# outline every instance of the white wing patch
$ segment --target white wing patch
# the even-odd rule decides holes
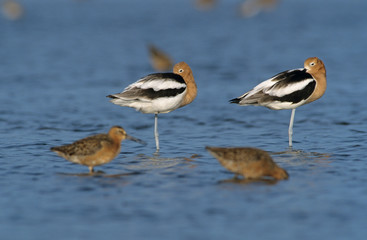
[[[110,101],[117,105],[131,107],[143,113],[167,113],[176,109],[179,108],[182,100],[182,96],[186,94],[186,89],[184,92],[180,94],[173,97],[163,97],[155,99],[144,100],[144,98],[139,98],[139,101],[135,100],[126,100],[119,98],[113,99]]]
[[[273,96],[282,97],[286,95],[288,95],[294,92],[304,89],[310,82],[315,81],[312,79],[306,79],[300,82],[289,84],[283,87],[279,88],[272,87],[268,89],[264,89],[264,93]]]
[[[299,69],[295,69],[280,73],[269,79],[262,82],[256,86],[251,90],[242,96],[246,95],[245,99],[257,93],[262,92],[267,95],[281,97],[292,93],[303,89],[311,82],[315,80],[311,78],[304,79],[303,81],[302,81],[294,83],[290,83],[290,84],[279,87],[278,85],[283,79],[278,76],[283,75],[297,71],[302,71],[305,69],[303,68],[297,68]]]
[[[133,88],[148,89],[152,89],[155,91],[157,91],[169,89],[174,89],[185,88],[186,86],[186,84],[171,80],[167,79],[159,79],[151,80],[147,81],[143,79],[140,80],[132,84],[125,88],[125,91]]]

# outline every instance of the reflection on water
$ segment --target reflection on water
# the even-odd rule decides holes
[[[273,185],[277,183],[279,181],[273,178],[266,178],[254,179],[240,178],[236,176],[235,177],[228,179],[218,181],[218,184],[229,184],[227,183],[236,184],[241,184],[245,185],[249,184],[264,185]]]
[[[145,1],[143,5],[138,1],[85,1],[81,4],[75,1],[21,0],[27,15],[16,22],[8,21],[0,14],[0,100],[0,157],[1,165],[0,210],[0,239],[23,239],[49,235],[56,239],[87,238],[91,240],[103,238],[154,239],[238,239],[244,236],[250,239],[312,239],[316,237],[329,239],[363,239],[367,214],[363,210],[367,208],[365,165],[366,121],[365,101],[361,101],[367,90],[367,84],[363,80],[367,16],[365,12],[367,1],[315,0],[283,1],[271,14],[261,12],[253,19],[242,19],[232,13],[241,1],[217,1],[211,11],[198,13],[188,1]],[[167,146],[160,155],[153,155],[154,150],[127,142],[119,159],[95,170],[103,170],[90,175],[84,168],[67,163],[47,150],[63,139],[73,140],[76,135],[98,131],[122,122],[133,135],[148,136],[148,144],[153,145],[151,118],[140,118],[132,108],[123,114],[120,108],[112,106],[105,97],[114,89],[150,72],[146,43],[156,43],[175,58],[192,64],[199,90],[197,98],[192,105],[162,119],[162,137]],[[300,150],[287,150],[284,144],[289,117],[287,111],[275,111],[259,108],[237,108],[227,103],[235,91],[254,86],[264,76],[297,62],[310,54],[324,56],[332,82],[328,93],[315,108],[308,104],[298,115],[300,124],[295,125]],[[270,150],[274,160],[291,174],[288,181],[236,179],[205,151],[204,146],[208,144],[222,146],[247,145]],[[340,42],[349,47],[340,48]],[[201,156],[190,156],[194,152]]]
[[[101,171],[95,171],[95,172],[77,173],[58,173],[58,175],[67,176],[87,177],[96,177],[113,178],[117,178],[141,174],[141,173],[136,171],[134,172],[125,173],[113,174],[106,174],[105,172]]]
[[[136,156],[134,161],[130,164],[123,166],[127,169],[134,170],[147,170],[163,168],[167,168],[175,166],[179,164],[188,164],[190,168],[191,167],[195,167],[197,165],[193,164],[194,160],[194,159],[199,157],[199,155],[195,154],[189,157],[161,157],[159,153],[155,153],[151,156],[144,154],[140,154]]]
[[[93,191],[98,191],[102,187],[103,189],[108,188],[114,189],[124,187],[131,184],[133,180],[131,177],[136,176],[142,174],[142,172],[135,171],[133,172],[126,172],[122,173],[108,174],[102,171],[98,171],[93,173],[58,173],[58,175],[67,178],[73,177],[78,179],[79,184],[75,185],[78,191],[82,192]]]
[[[317,166],[326,166],[332,162],[332,161],[328,159],[331,157],[331,154],[327,153],[310,152],[306,152],[302,150],[298,150],[290,148],[287,149],[289,150],[278,152],[270,152],[270,154],[274,156],[277,162],[287,163],[288,164],[292,166],[296,166],[305,164],[309,164],[311,162],[320,164]]]

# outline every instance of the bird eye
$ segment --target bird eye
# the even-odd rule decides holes
[[[315,62],[311,62],[310,65],[310,66],[314,66],[315,64]]]
[[[183,69],[179,69],[179,73],[181,73],[185,71]]]

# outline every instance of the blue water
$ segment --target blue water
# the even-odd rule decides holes
[[[273,11],[260,13],[252,18],[241,18],[236,10],[241,1],[219,1],[211,11],[197,11],[192,1],[168,0],[142,1],[124,0],[87,1],[57,0],[22,0],[26,15],[18,21],[0,20],[0,239],[262,239],[364,239],[367,235],[367,165],[366,160],[367,130],[367,85],[365,76],[367,49],[367,2],[358,0],[315,0],[281,1]],[[150,66],[147,49],[148,43],[153,43],[171,55],[175,62],[186,61],[192,68],[198,87],[198,97],[190,105],[159,117],[161,151],[159,156],[154,155],[155,145],[153,134],[154,117],[111,104],[105,96],[120,91],[129,84],[154,71]],[[328,87],[325,95],[317,101],[297,109],[294,128],[294,151],[289,153],[287,132],[290,110],[275,111],[260,107],[240,107],[227,101],[242,94],[260,82],[283,70],[302,67],[304,59],[315,55],[323,60],[327,68]],[[205,146],[251,146],[270,151],[275,161],[290,173],[290,179],[270,184],[262,182],[247,183],[231,181],[233,176],[205,151]],[[110,163],[96,168],[100,173],[90,176],[86,167],[67,162],[48,149],[52,146],[66,144],[89,135],[107,131],[112,125],[121,125],[131,135],[145,140],[149,145],[143,146],[130,141],[122,142],[122,153]]]

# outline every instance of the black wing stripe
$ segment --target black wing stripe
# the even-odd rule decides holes
[[[182,76],[179,75],[174,73],[169,73],[170,72],[166,73],[158,73],[150,74],[141,79],[145,81],[159,80],[163,80],[174,81],[185,84],[185,82]]]
[[[306,69],[301,69],[303,70],[297,70],[287,71],[280,73],[273,77],[273,81],[277,81],[278,82],[274,88],[278,89],[279,88],[283,88],[290,84],[304,81],[306,79],[313,79],[312,75],[306,72]]]
[[[174,97],[184,92],[186,88],[171,89],[167,89],[156,91],[154,89],[150,88],[148,89],[141,89],[137,90],[135,96],[139,96],[143,98],[152,100],[165,97]]]
[[[316,85],[316,81],[312,81],[302,89],[281,97],[271,96],[268,95],[266,101],[273,101],[288,102],[297,103],[303,101],[301,100],[305,100],[310,97],[314,90]]]

